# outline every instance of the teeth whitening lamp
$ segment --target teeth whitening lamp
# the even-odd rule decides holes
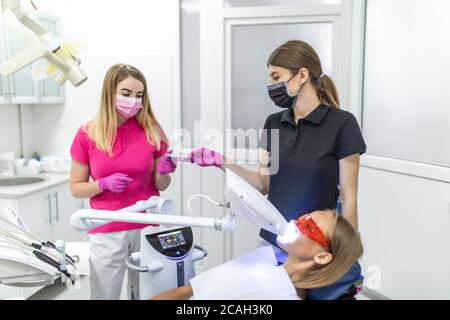
[[[147,224],[160,224],[159,228],[150,226],[142,230],[140,252],[133,253],[126,259],[127,268],[140,273],[139,288],[140,296],[135,298],[146,300],[168,290],[185,285],[195,276],[195,262],[204,259],[207,255],[207,250],[194,244],[192,227],[209,228],[219,231],[232,231],[235,227],[235,215],[242,215],[258,226],[281,236],[285,233],[288,223],[275,207],[258,191],[232,171],[227,170],[227,179],[225,195],[229,202],[225,205],[230,208],[230,214],[220,218],[194,217],[169,215],[173,206],[170,200],[157,197],[153,197],[146,201],[140,201],[134,206],[117,211],[106,211],[89,209],[76,211],[71,218],[71,226],[80,231],[86,231],[100,226],[109,221],[127,222]]]

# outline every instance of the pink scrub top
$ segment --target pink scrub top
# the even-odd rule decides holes
[[[72,159],[89,166],[91,178],[95,181],[116,173],[123,173],[134,179],[122,193],[114,193],[108,190],[90,199],[91,208],[99,210],[117,210],[134,205],[137,201],[146,200],[152,196],[159,196],[159,192],[154,185],[153,173],[155,160],[166,154],[168,147],[163,140],[159,152],[156,146],[149,143],[145,129],[140,126],[136,118],[132,118],[122,125],[118,127],[116,139],[113,146],[113,156],[111,157],[105,152],[97,148],[96,143],[88,137],[86,126],[82,126],[78,131],[71,147],[71,155]],[[111,222],[89,231],[89,234],[109,233],[130,230],[142,229],[147,226],[143,224],[116,222]]]

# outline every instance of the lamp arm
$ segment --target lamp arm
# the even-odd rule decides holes
[[[46,50],[44,46],[36,46],[14,57],[2,65],[0,67],[0,73],[5,77],[10,75],[22,69],[28,65],[39,59],[44,57],[46,54]]]

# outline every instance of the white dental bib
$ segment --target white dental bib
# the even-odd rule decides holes
[[[278,266],[275,255],[271,247],[262,247],[236,259],[227,262],[219,266],[205,272],[190,280],[193,290],[195,300],[299,300],[294,286],[285,270],[282,266]]]

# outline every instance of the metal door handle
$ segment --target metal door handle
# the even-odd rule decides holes
[[[53,195],[54,199],[55,197],[56,213],[56,218],[55,216],[56,222],[60,223],[59,222],[59,217],[60,219],[59,212],[59,201],[58,192],[55,192]]]
[[[51,201],[51,197],[49,194],[46,198],[48,203],[48,208],[49,220],[46,221],[51,225],[52,225],[52,214]]]

